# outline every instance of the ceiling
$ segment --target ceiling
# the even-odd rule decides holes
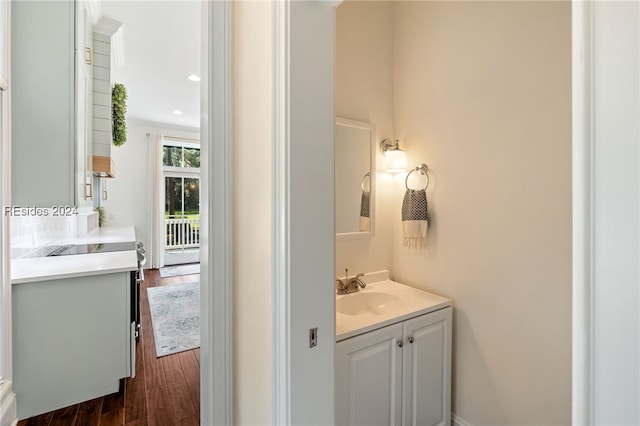
[[[191,81],[187,78],[191,73],[200,76],[201,14],[202,3],[198,1],[117,1],[103,0],[101,4],[103,16],[117,20],[123,24],[122,33],[124,56],[124,63],[121,67],[112,69],[112,83],[122,83],[126,86],[128,95],[127,106],[127,118],[151,121],[160,123],[200,128],[200,83]],[[175,110],[182,111],[181,115],[173,114]]]

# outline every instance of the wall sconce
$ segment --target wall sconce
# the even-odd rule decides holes
[[[407,166],[407,160],[405,152],[399,148],[398,140],[393,143],[387,139],[384,139],[380,145],[380,149],[385,158],[385,171],[391,173],[397,173],[406,172]]]

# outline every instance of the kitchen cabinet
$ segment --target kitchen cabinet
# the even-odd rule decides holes
[[[337,342],[336,347],[336,425],[403,425],[442,426],[450,424],[451,360],[451,336],[452,308],[448,307]]]
[[[131,321],[131,276],[129,271],[96,275],[12,284],[12,306],[14,390],[17,396],[18,418],[26,418],[119,391],[119,379],[135,375],[135,328]]]
[[[12,198],[15,205],[49,207],[56,205],[92,206],[91,197],[93,142],[93,21],[85,0],[70,1],[24,1],[12,3],[12,36]]]
[[[75,50],[74,45],[75,1],[16,1],[11,3],[11,71],[12,109],[11,114],[12,144],[11,191],[13,205],[49,207],[55,205],[75,205],[75,129]]]

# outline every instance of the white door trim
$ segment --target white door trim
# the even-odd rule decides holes
[[[275,1],[273,5],[273,140],[273,243],[273,365],[273,425],[289,425],[291,420],[290,376],[291,372],[290,351],[290,332],[289,321],[290,285],[289,218],[289,175],[288,171],[289,135],[289,93],[288,89],[289,73],[289,1]]]
[[[593,378],[593,294],[594,290],[593,251],[594,247],[593,210],[594,195],[593,174],[593,113],[592,72],[593,68],[592,43],[593,24],[592,20],[593,2],[573,1],[572,6],[572,152],[572,178],[573,251],[572,353],[572,425],[591,425],[593,420],[593,394],[592,390]]]
[[[0,426],[17,425],[16,408],[16,396],[12,389],[12,308],[10,262],[10,228],[9,217],[3,214],[0,226],[0,303],[2,304],[0,324]],[[4,32],[3,36],[4,44],[0,49],[3,56],[4,69],[0,69],[0,84],[2,108],[2,135],[0,135],[0,201],[4,207],[11,205],[11,160],[10,127],[11,121],[9,81],[10,77],[10,26],[11,22],[10,17],[11,6],[10,1],[0,1],[2,9],[0,28]]]
[[[201,425],[233,425],[232,404],[232,294],[231,241],[231,73],[232,48],[231,43],[231,1],[225,1],[203,2],[203,17],[201,109],[207,113],[202,115],[201,132],[201,157],[203,161],[201,169],[201,218],[201,296]]]

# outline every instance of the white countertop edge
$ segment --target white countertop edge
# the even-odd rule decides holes
[[[451,301],[444,302],[418,310],[407,313],[362,327],[339,334],[336,334],[336,342],[337,342],[369,332],[378,329],[391,325],[426,314],[447,308],[452,307]]]
[[[85,235],[63,236],[57,238],[44,241],[35,246],[30,242],[12,244],[12,248],[35,250],[44,246],[76,244],[94,244],[120,242],[136,242],[135,230],[133,226],[114,226],[110,227],[101,227],[96,229]]]
[[[12,285],[17,284],[86,276],[133,271],[137,269],[137,255],[135,250],[114,252],[98,253],[39,258],[14,259],[11,263]]]

